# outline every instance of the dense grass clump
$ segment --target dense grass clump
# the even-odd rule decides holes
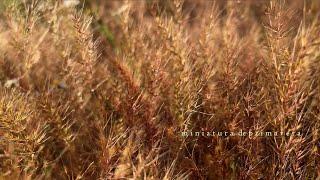
[[[316,1],[283,1],[252,0],[244,1],[171,0],[109,1],[45,0],[0,0],[0,179],[235,179],[316,179],[320,177],[319,131],[320,125],[320,27],[319,21],[320,3]],[[241,131],[249,134],[233,134]]]

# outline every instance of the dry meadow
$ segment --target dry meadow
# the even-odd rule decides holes
[[[127,0],[14,0],[0,0],[0,180],[57,179],[102,179],[119,180],[123,179],[164,180],[237,180],[302,179],[319,180],[320,176],[320,15],[320,2],[315,0]],[[241,135],[229,133],[239,131],[249,132]]]

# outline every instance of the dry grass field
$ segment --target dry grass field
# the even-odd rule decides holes
[[[312,0],[126,0],[0,0],[0,180],[59,179],[158,180],[221,180],[270,180],[275,179],[292,180],[320,180],[320,15],[320,1]]]

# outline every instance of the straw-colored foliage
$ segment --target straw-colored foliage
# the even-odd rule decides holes
[[[53,0],[0,0],[0,179],[213,179],[316,179],[320,177],[319,131],[320,119],[320,27],[319,19],[320,3],[315,0],[277,0],[273,1],[261,0],[214,0],[188,0],[184,1],[158,0],[101,1]],[[246,136],[181,136],[184,131],[203,132],[222,131],[231,132],[237,130],[259,132],[299,132],[299,135],[270,137]]]

